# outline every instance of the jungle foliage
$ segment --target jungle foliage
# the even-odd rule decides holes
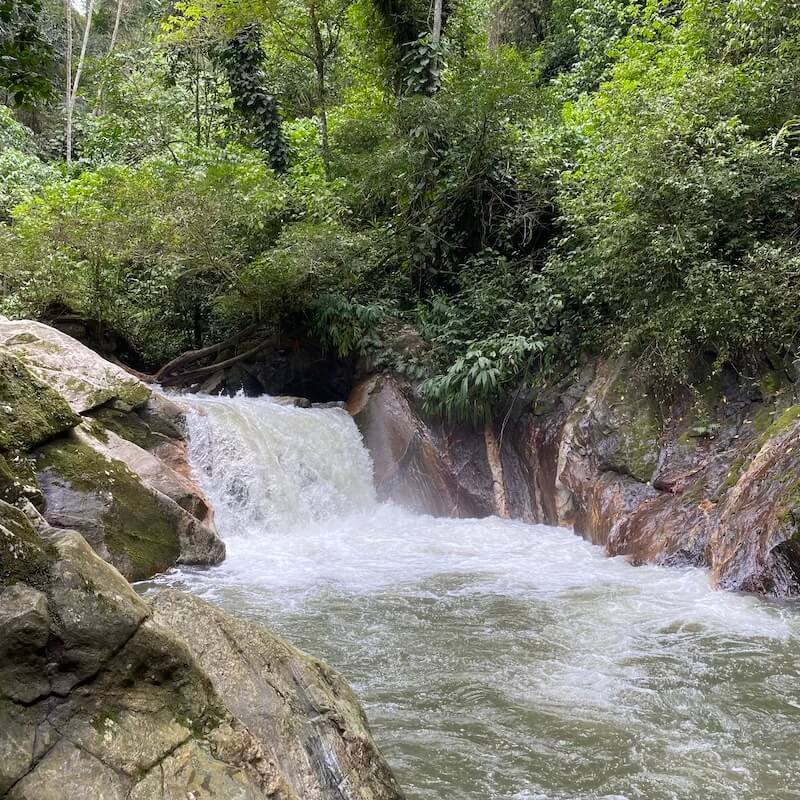
[[[452,419],[481,419],[501,413],[518,392],[556,379],[588,353],[623,354],[635,360],[644,379],[666,386],[690,379],[697,362],[746,371],[764,363],[788,369],[800,351],[800,0],[335,0],[182,0],[96,0],[74,117],[69,165],[64,155],[64,6],[29,2],[14,17],[0,8],[1,83],[6,105],[0,107],[0,260],[3,313],[44,317],[64,306],[122,334],[152,369],[186,349],[202,347],[257,322],[270,331],[314,336],[340,356],[357,355],[415,379],[430,411]],[[68,6],[77,40],[86,31],[90,10]]]

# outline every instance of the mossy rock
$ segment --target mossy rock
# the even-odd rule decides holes
[[[52,525],[77,529],[102,557],[107,559],[130,580],[144,579],[175,565],[180,553],[179,536],[174,524],[165,516],[162,505],[150,489],[123,463],[105,456],[74,435],[45,445],[36,455],[38,478],[47,502],[45,516]]]
[[[80,422],[79,416],[73,412],[67,402],[54,390],[32,375],[20,360],[8,352],[0,351],[0,450],[27,450],[62,433]]]
[[[46,590],[50,580],[50,567],[56,556],[54,549],[38,535],[23,512],[7,503],[0,501],[0,589],[20,581],[41,590]]]
[[[635,377],[630,375],[628,369],[623,368],[611,378],[603,395],[603,412],[597,411],[600,427],[596,450],[600,455],[604,465],[646,483],[651,480],[658,462],[663,423],[656,402],[639,386]]]
[[[153,432],[150,426],[139,416],[134,412],[127,412],[111,407],[103,407],[94,411],[91,416],[103,428],[108,430],[146,450],[152,449],[165,441],[165,437]]]

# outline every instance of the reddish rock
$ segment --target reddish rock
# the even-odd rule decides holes
[[[427,421],[419,412],[410,386],[390,376],[371,377],[355,389],[348,403],[373,457],[379,496],[433,514],[467,516],[493,514],[569,527],[613,555],[625,555],[635,564],[695,565],[709,568],[712,583],[721,588],[785,596],[800,594],[800,405],[790,405],[793,389],[757,387],[728,372],[706,382],[704,393],[684,389],[668,403],[658,403],[638,386],[634,372],[621,360],[592,364],[511,417],[502,429],[479,430]]]

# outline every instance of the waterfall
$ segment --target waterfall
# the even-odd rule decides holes
[[[302,409],[280,404],[267,397],[253,398],[196,397],[191,402],[195,412],[189,416],[189,433],[192,461],[216,512],[217,524],[223,537],[243,535],[263,536],[274,530],[302,526],[354,511],[368,509],[375,504],[371,461],[352,418],[341,409]]]

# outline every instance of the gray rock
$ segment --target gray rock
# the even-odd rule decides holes
[[[14,539],[0,538],[0,558],[12,554],[17,567],[0,573],[0,732],[0,796],[16,800],[188,800],[323,800],[399,800],[401,795],[370,738],[363,714],[351,692],[336,674],[255,625],[229,619],[222,612],[179,592],[167,592],[157,598],[157,614],[76,532],[50,532],[48,542],[40,540],[26,515],[0,502],[2,530],[14,530]]]
[[[281,767],[292,790],[304,800],[340,800],[344,798],[369,798],[373,800],[396,800],[402,796],[393,776],[383,760],[369,731],[367,720],[355,696],[340,675],[319,661],[303,653],[260,626],[233,618],[192,596],[171,589],[157,593],[152,601],[154,620],[177,632],[210,678],[215,689],[233,715],[243,722]]]
[[[30,320],[0,321],[0,346],[18,357],[35,376],[54,389],[68,402],[73,411],[80,414],[107,403],[114,403],[118,408],[131,409],[143,405],[150,396],[150,389],[138,379],[103,358],[71,337],[49,326]]]
[[[110,562],[130,580],[146,579],[179,563],[203,565],[218,564],[224,557],[224,545],[215,531],[205,499],[189,480],[143,449],[109,431],[96,430],[86,423],[67,437],[62,437],[37,451],[37,478],[45,500],[45,516],[50,525],[78,530],[101,557]]]
[[[44,650],[49,634],[49,619],[46,595],[24,583],[16,583],[0,592],[0,693],[16,702],[30,703],[47,694],[49,690]]]

